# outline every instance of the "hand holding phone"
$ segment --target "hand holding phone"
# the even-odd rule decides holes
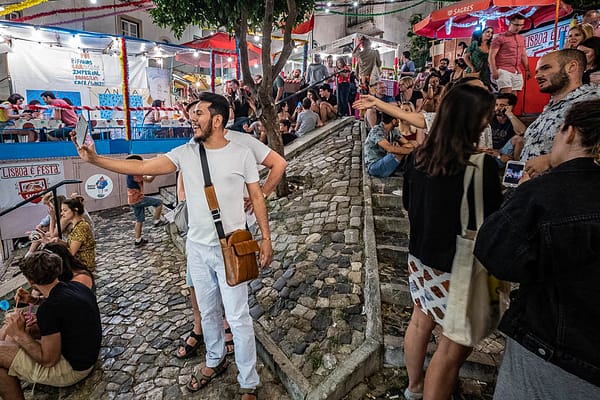
[[[506,163],[506,167],[502,182],[503,185],[510,187],[514,187],[518,186],[519,182],[523,176],[525,164],[524,162],[516,161],[509,161]]]

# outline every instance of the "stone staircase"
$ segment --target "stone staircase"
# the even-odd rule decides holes
[[[390,367],[404,367],[403,339],[410,320],[413,305],[408,287],[408,268],[407,264],[409,224],[408,216],[402,205],[402,197],[391,193],[402,188],[402,177],[394,177],[380,179],[371,177],[371,189],[380,285],[384,341],[384,365]],[[504,339],[500,334],[494,333],[477,346],[460,371],[461,378],[491,383],[495,381],[504,345]],[[436,328],[428,348],[426,365],[437,347],[437,339],[442,332]]]

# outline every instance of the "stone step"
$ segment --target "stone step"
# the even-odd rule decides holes
[[[409,221],[407,218],[399,217],[387,216],[375,215],[374,218],[375,229],[377,232],[392,233],[405,233],[409,232]]]
[[[403,210],[402,197],[397,195],[383,193],[385,194],[377,193],[372,193],[373,208],[390,208]],[[378,213],[377,211],[374,212]]]
[[[502,357],[500,350],[504,347],[503,343],[497,343],[497,351],[489,352],[479,350],[481,345],[476,348],[471,354],[460,370],[459,376],[463,378],[473,379],[490,383],[495,382],[498,370]],[[395,336],[384,335],[384,366],[405,368],[404,352],[403,345],[404,338]],[[430,342],[428,346],[425,367],[429,364],[431,358],[437,347],[436,343]],[[485,339],[484,342],[498,342],[497,337]]]
[[[398,284],[392,283],[380,283],[380,294],[382,303],[394,304],[402,306],[408,306],[412,305],[412,300],[410,294],[409,288],[405,285]]]
[[[164,186],[159,189],[159,193],[160,195],[163,199],[166,204],[177,204],[176,187],[177,186],[173,185],[171,186]]]
[[[395,177],[381,178],[371,177],[371,189],[373,193],[382,194],[387,194],[392,195],[392,192],[400,189],[401,190],[403,186],[403,177]]]
[[[407,263],[408,251],[409,253],[408,247],[391,245],[387,244],[378,244],[377,247],[378,262],[385,262],[397,265],[406,265]]]

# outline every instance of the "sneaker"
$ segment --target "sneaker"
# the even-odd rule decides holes
[[[148,240],[144,238],[141,238],[138,242],[137,239],[134,243],[135,246],[138,247],[136,246],[141,246],[149,242],[148,241]]]
[[[153,224],[154,227],[158,227],[163,226],[167,224],[167,221],[166,221],[162,219],[160,220],[154,221]]]
[[[402,191],[401,189],[397,189],[393,191],[392,190],[392,194],[398,196],[402,196]]]

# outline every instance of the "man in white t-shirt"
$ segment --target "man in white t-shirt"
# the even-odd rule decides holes
[[[262,165],[270,171],[262,187],[265,198],[273,192],[280,181],[284,173],[287,166],[286,160],[257,139],[249,135],[237,131],[227,130],[225,137],[226,139],[249,148],[255,159],[256,165]],[[202,342],[202,336],[203,332],[201,322],[201,314],[198,308],[194,285],[190,273],[189,268],[187,268],[186,275],[186,282],[190,290],[190,298],[192,306],[194,319],[192,330],[177,351],[176,356],[181,359],[185,359],[195,355],[198,348]],[[245,189],[244,194],[244,206],[247,218],[247,226],[254,235],[256,228],[256,218],[253,211],[252,204]],[[228,354],[233,354],[235,349],[230,326],[226,321],[224,325],[226,336],[226,340],[225,344]],[[194,101],[187,105],[187,112],[191,113],[191,118],[192,126],[195,127],[196,119],[193,111],[198,101]],[[180,173],[178,177],[178,193],[184,190],[185,186],[183,182],[183,174]],[[182,201],[186,197],[181,197],[177,199]]]
[[[223,259],[213,219],[209,210],[204,192],[204,182],[198,149],[201,142],[205,147],[211,176],[219,203],[223,226],[226,233],[245,228],[246,220],[242,199],[247,188],[263,238],[260,245],[260,266],[264,267],[270,264],[272,257],[272,247],[267,212],[254,158],[250,149],[226,139],[224,129],[229,113],[229,105],[223,96],[202,92],[192,114],[195,120],[194,141],[180,146],[161,156],[145,160],[121,160],[97,155],[93,146],[77,146],[78,153],[82,159],[102,168],[128,175],[157,175],[168,174],[179,170],[183,172],[189,225],[186,247],[190,272],[195,288],[203,294],[197,300],[203,316],[202,324],[206,349],[206,362],[195,368],[192,378],[186,387],[191,391],[198,391],[226,370],[227,366],[221,303],[232,329],[236,344],[235,358],[238,369],[238,381],[245,400],[256,398],[256,388],[259,383],[259,377],[256,370],[256,348],[252,320],[249,314],[247,284],[241,284],[230,288],[226,283]]]

